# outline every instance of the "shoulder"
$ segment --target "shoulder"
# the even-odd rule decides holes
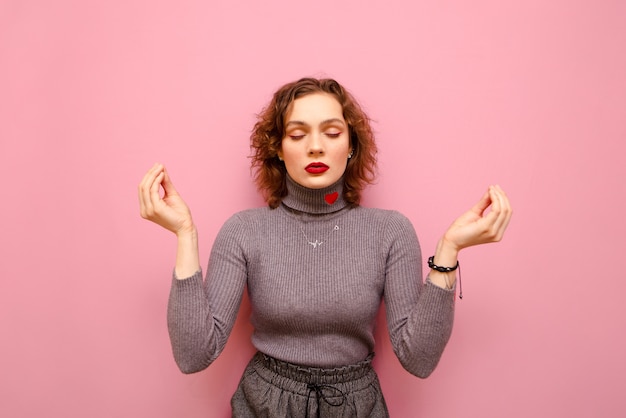
[[[268,207],[259,207],[240,211],[233,214],[223,223],[216,237],[213,248],[217,247],[235,247],[240,248],[246,251],[250,248],[251,243],[254,239],[255,232],[260,230],[272,215],[273,210]]]
[[[384,225],[387,229],[394,230],[401,229],[399,230],[409,229],[413,230],[413,226],[409,218],[397,210],[393,210],[374,208],[368,208],[360,206],[354,208],[357,214],[365,218],[369,221],[379,225]]]
[[[395,248],[404,251],[408,251],[419,252],[419,240],[412,223],[407,216],[396,210],[389,210],[374,208],[367,208],[359,207],[358,210],[364,218],[364,222],[367,227],[367,234],[372,235],[377,235],[382,247],[390,251]]]
[[[254,221],[265,218],[269,215],[276,211],[276,209],[272,209],[266,206],[267,207],[263,207],[253,208],[242,210],[233,214],[226,222],[247,222]]]
[[[275,225],[279,220],[281,216],[281,209],[272,209],[268,207],[260,207],[256,208],[246,209],[235,213],[228,218],[224,223],[221,230],[227,230],[246,231],[249,233],[259,228],[265,227],[269,225]]]

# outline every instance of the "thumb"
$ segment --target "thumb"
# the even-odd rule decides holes
[[[485,210],[492,204],[492,198],[491,200],[490,190],[487,190],[485,193],[477,203],[473,206],[472,211],[479,215],[482,215]]]
[[[169,174],[165,168],[163,172],[164,176],[163,180],[161,184],[163,188],[166,195],[176,195],[178,194],[176,190]]]

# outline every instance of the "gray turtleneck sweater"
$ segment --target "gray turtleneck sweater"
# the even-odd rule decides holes
[[[168,326],[175,359],[181,370],[186,373],[198,372],[209,366],[221,352],[233,327],[246,285],[252,308],[251,321],[254,328],[252,343],[259,351],[283,361],[314,367],[333,367],[357,363],[373,351],[375,319],[382,299],[385,303],[390,338],[394,351],[405,369],[416,376],[427,377],[437,365],[451,332],[454,312],[454,290],[446,290],[422,279],[421,255],[418,240],[410,221],[398,212],[347,205],[342,196],[342,180],[328,188],[315,190],[305,188],[288,179],[288,194],[278,209],[258,208],[237,213],[226,222],[217,236],[211,251],[205,282],[200,271],[185,280],[173,279],[168,308]]]

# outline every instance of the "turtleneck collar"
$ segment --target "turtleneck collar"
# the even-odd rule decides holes
[[[348,204],[343,197],[343,177],[333,184],[327,187],[320,189],[313,189],[307,188],[297,183],[287,174],[286,183],[288,194],[283,198],[282,203],[286,206],[294,210],[306,213],[315,214],[322,214],[335,212],[345,208]]]

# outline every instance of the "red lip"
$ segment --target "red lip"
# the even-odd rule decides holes
[[[313,162],[306,166],[305,170],[309,173],[314,174],[320,174],[328,170],[329,168],[326,164],[319,162]]]

